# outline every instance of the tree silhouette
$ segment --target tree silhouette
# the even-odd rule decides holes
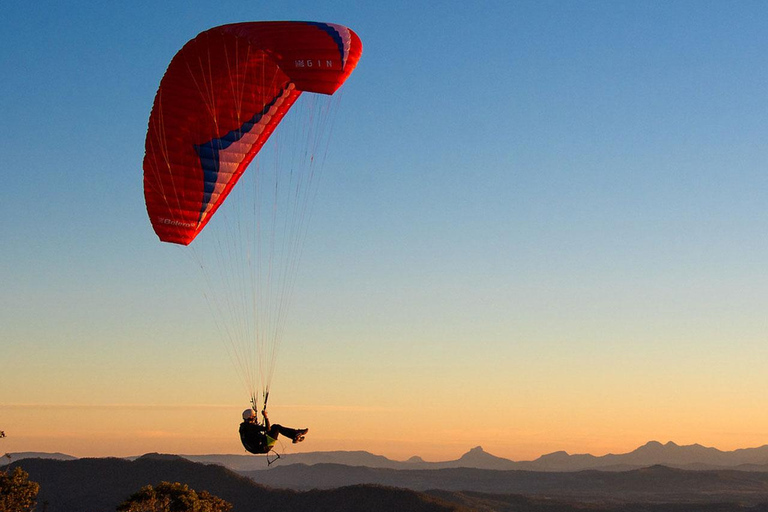
[[[0,512],[30,512],[35,508],[37,495],[39,491],[39,484],[28,480],[28,474],[19,467],[16,467],[11,474],[9,471],[0,471]]]
[[[199,493],[189,488],[186,484],[163,482],[154,487],[150,484],[131,496],[127,500],[117,507],[117,512],[228,512],[232,509],[232,505],[224,500],[205,491]]]

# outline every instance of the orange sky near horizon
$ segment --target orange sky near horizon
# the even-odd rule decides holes
[[[697,443],[726,451],[765,445],[768,437],[764,431],[768,421],[768,413],[751,414],[749,429],[724,416],[699,418],[694,410],[665,410],[660,417],[645,417],[641,411],[615,418],[607,411],[554,412],[542,409],[515,416],[511,410],[509,423],[498,421],[503,409],[466,416],[461,421],[446,412],[409,410],[344,407],[276,407],[270,412],[275,421],[295,426],[310,426],[310,435],[301,446],[282,441],[280,448],[284,453],[315,451],[363,450],[401,461],[417,455],[428,461],[455,460],[475,446],[482,446],[487,453],[517,461],[531,460],[548,453],[563,450],[569,453],[590,453],[597,456],[609,453],[626,453],[651,440],[687,445]],[[197,455],[217,453],[244,454],[237,435],[239,406],[150,406],[128,405],[78,406],[48,404],[0,405],[1,426],[8,436],[0,442],[0,452],[59,452],[79,457],[135,456],[151,452]]]

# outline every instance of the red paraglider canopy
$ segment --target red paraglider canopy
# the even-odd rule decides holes
[[[203,32],[186,44],[173,58],[162,80],[154,102],[147,133],[144,163],[144,190],[147,209],[153,228],[162,241],[188,245],[206,225],[249,164],[302,92],[333,94],[344,82],[356,66],[362,52],[361,40],[353,31],[340,25],[312,22],[250,22],[220,26]]]

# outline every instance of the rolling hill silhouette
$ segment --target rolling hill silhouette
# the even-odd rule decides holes
[[[333,451],[283,454],[277,466],[296,464],[314,465],[319,464],[335,464],[395,469],[433,469],[464,468],[508,470],[551,471],[561,472],[594,469],[605,471],[625,471],[657,465],[663,465],[676,468],[701,470],[734,469],[749,471],[768,471],[768,445],[752,448],[724,451],[698,444],[683,446],[670,442],[664,444],[652,441],[628,453],[597,456],[586,454],[570,454],[560,451],[544,455],[532,461],[514,461],[489,454],[479,446],[473,448],[456,460],[439,462],[428,462],[415,455],[405,461],[398,461],[363,451]],[[185,458],[195,462],[219,464],[236,471],[267,469],[267,465],[263,458],[246,455],[211,454],[207,455],[180,455]],[[12,461],[27,458],[46,458],[75,459],[67,454],[10,453]]]
[[[628,453],[597,456],[586,454],[571,454],[561,451],[544,455],[532,461],[514,461],[489,454],[478,445],[456,460],[439,462],[427,462],[416,455],[405,461],[397,461],[362,451],[339,451],[284,454],[278,465],[300,464],[311,465],[324,463],[394,469],[445,469],[462,467],[480,469],[546,471],[578,471],[592,469],[607,471],[624,471],[657,465],[663,465],[683,469],[710,470],[719,469],[738,469],[750,471],[768,470],[768,445],[762,447],[725,451],[698,445],[681,446],[671,442],[664,444],[652,441]],[[199,462],[217,463],[238,471],[266,469],[266,464],[258,457],[235,455],[183,455],[188,459]]]
[[[394,489],[377,486],[359,486],[323,491],[300,492],[269,489],[218,465],[206,465],[189,461],[177,456],[149,454],[132,461],[114,458],[61,461],[50,459],[27,459],[10,465],[19,465],[29,473],[30,480],[40,483],[38,502],[48,512],[75,512],[114,511],[118,505],[143,486],[164,481],[185,483],[197,491],[205,490],[233,504],[233,512],[243,512],[257,510],[283,511],[342,512],[358,510],[416,512],[467,512],[468,508],[439,498],[404,489]]]
[[[256,471],[244,473],[263,485],[280,488],[297,489],[323,489],[349,485],[373,484],[422,491],[438,489],[452,492],[469,491],[493,494],[518,494],[554,497],[564,499],[595,500],[691,502],[741,500],[752,503],[768,502],[768,473],[729,470],[695,471],[658,466],[621,472],[589,470],[574,472],[538,472],[515,470],[489,470],[469,468],[455,468],[432,470],[399,470],[319,464],[314,466],[296,465],[284,466],[265,471]]]
[[[11,464],[20,465],[40,486],[39,505],[48,512],[109,511],[143,486],[164,481],[185,483],[197,491],[205,490],[232,503],[236,512],[259,510],[320,512],[331,511],[465,512],[471,510],[488,512],[522,510],[530,512],[592,510],[613,511],[732,510],[747,511],[768,510],[768,473],[739,471],[689,471],[659,466],[623,472],[586,471],[561,473],[461,468],[430,470],[398,470],[325,464],[291,465],[253,473],[258,483],[221,466],[196,463],[177,456],[149,454],[132,461],[114,458],[69,460],[27,459]],[[305,491],[272,488],[265,484],[310,489]]]

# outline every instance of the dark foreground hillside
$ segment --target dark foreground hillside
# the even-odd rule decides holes
[[[269,489],[220,466],[195,463],[179,457],[148,455],[133,461],[115,458],[66,460],[27,459],[14,464],[28,472],[30,480],[39,483],[38,510],[49,512],[113,512],[119,504],[147,484],[155,485],[162,481],[180,482],[197,491],[205,490],[233,504],[233,512],[277,511],[284,512],[302,511],[311,512],[393,511],[406,512],[467,512],[469,508],[425,494],[403,489],[387,488],[375,485],[355,486],[339,489],[303,492]]]
[[[730,502],[695,503],[622,502],[587,502],[516,495],[497,495],[469,492],[429,491],[430,495],[443,498],[451,502],[465,506],[477,512],[768,512],[768,504],[748,505]]]
[[[718,494],[710,495],[705,491],[692,502],[665,503],[658,496],[645,502],[612,498],[607,495],[586,497],[554,497],[534,492],[527,496],[504,493],[484,493],[475,491],[443,490],[418,491],[373,484],[362,484],[322,490],[299,491],[270,488],[256,483],[221,466],[196,463],[174,456],[147,455],[134,461],[113,458],[72,460],[28,459],[12,464],[21,466],[40,487],[37,511],[54,512],[111,512],[120,503],[143,486],[164,481],[184,483],[196,491],[207,491],[232,503],[234,512],[364,512],[469,512],[580,512],[591,511],[614,512],[680,512],[692,510],[706,512],[768,512],[768,505],[760,504],[760,498],[767,495],[754,491],[761,488],[762,474],[753,480],[732,482],[745,499],[722,499]],[[604,473],[590,472],[591,485],[598,488],[606,484]],[[660,482],[657,475],[644,475],[645,485],[651,489]],[[537,479],[537,473],[525,472],[528,478]],[[685,472],[689,478],[697,479],[695,472]],[[366,468],[347,468],[352,471]]]

